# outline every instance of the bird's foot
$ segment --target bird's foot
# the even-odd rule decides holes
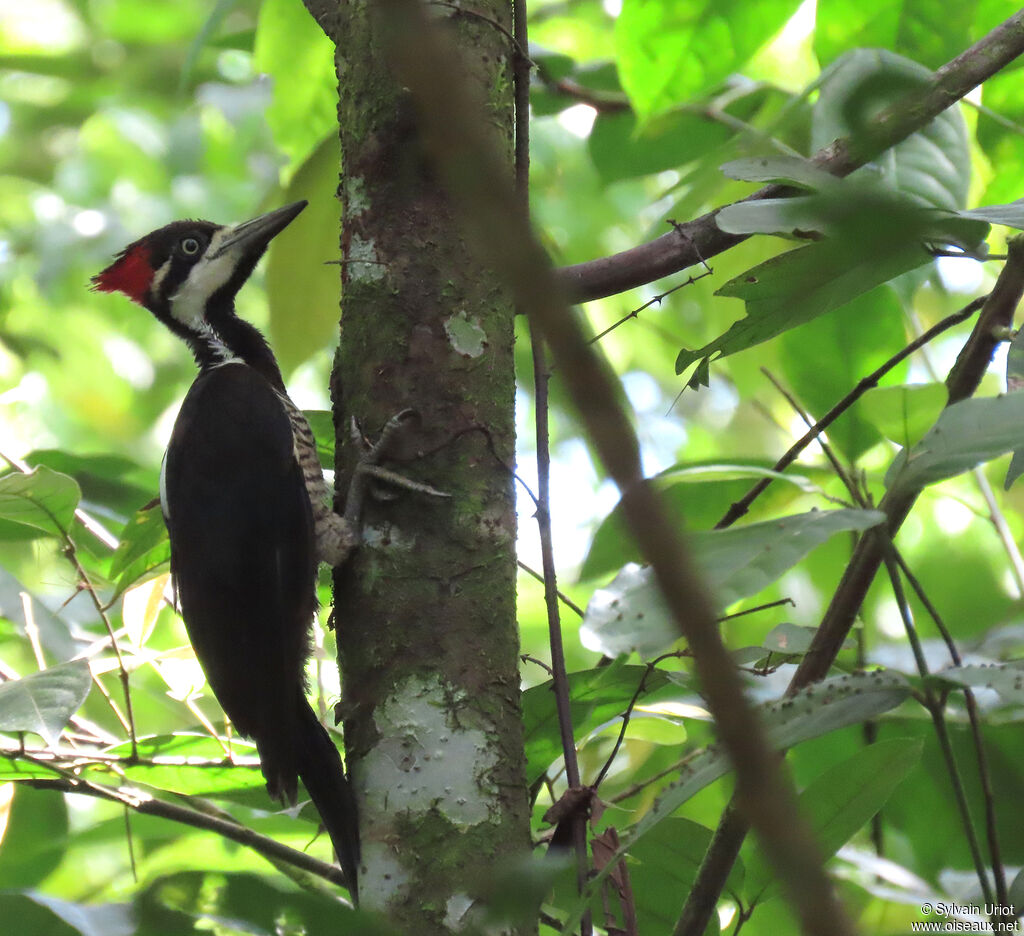
[[[345,522],[351,530],[357,530],[365,497],[372,482],[376,481],[397,489],[403,489],[435,497],[450,497],[448,493],[436,489],[430,485],[407,478],[396,472],[381,466],[380,462],[385,459],[410,420],[417,418],[418,414],[413,409],[406,409],[389,418],[376,443],[370,444],[363,436],[354,418],[350,427],[354,443],[363,450],[349,486],[344,515]]]

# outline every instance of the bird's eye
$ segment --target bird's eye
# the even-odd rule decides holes
[[[194,256],[200,251],[200,243],[195,237],[186,237],[181,241],[180,246],[183,253],[189,256]]]

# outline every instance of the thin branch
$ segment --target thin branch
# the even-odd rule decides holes
[[[573,611],[580,617],[584,617],[584,610],[577,604],[560,590],[557,590],[557,596],[560,601]],[[524,571],[540,583],[544,583],[544,576],[529,566],[521,560],[517,560],[518,567]]]
[[[213,832],[230,840],[249,847],[273,862],[283,862],[325,879],[341,887],[348,886],[339,867],[329,864],[260,834],[236,822],[176,804],[154,798],[139,790],[118,790],[71,777],[57,779],[29,779],[16,781],[38,789],[92,796],[119,803],[138,813],[160,817],[196,828]]]
[[[924,682],[924,704],[931,717],[953,791],[954,796],[985,903],[990,906],[994,903],[994,897],[971,816],[967,796],[953,750],[944,713],[944,702],[936,697],[934,691]],[[930,673],[901,580],[899,569],[890,549],[883,559],[908,640],[912,649],[919,675],[925,681]],[[993,923],[998,918],[993,915]]]
[[[985,814],[986,833],[991,865],[995,881],[996,898],[1002,906],[1009,906],[1009,897],[999,838],[995,804],[995,797],[981,725],[981,717],[973,690],[965,685],[963,695],[974,746]],[[945,643],[955,666],[962,666],[962,659],[957,646],[941,615],[899,551],[893,545],[893,555],[898,566],[931,618]]]
[[[76,570],[79,580],[89,595],[96,611],[106,628],[117,662],[125,703],[125,714],[133,758],[137,755],[137,741],[131,697],[129,675],[120,651],[111,621],[87,572],[78,557],[77,549],[70,535],[65,530],[63,534],[65,544],[64,553]]]
[[[532,320],[529,328],[535,391],[535,428],[537,475],[536,517],[540,541],[545,603],[547,614],[553,688],[567,783],[571,791],[581,786],[574,732],[569,686],[562,637],[550,511],[549,370],[544,339]],[[515,99],[515,171],[514,198],[517,210],[524,216],[529,215],[529,97],[530,63],[525,51],[528,45],[526,0],[514,0],[513,6]],[[582,894],[587,882],[589,867],[587,836],[587,814],[582,810],[575,810],[571,820],[572,837],[576,859],[577,891]],[[588,911],[581,919],[581,936],[590,936],[593,930],[591,915]],[[517,313],[527,312],[516,296]]]
[[[592,784],[591,788],[596,791],[607,774],[618,753],[625,736],[634,707],[645,690],[647,679],[655,667],[653,663],[648,663],[638,685],[621,717],[621,724],[619,733],[614,744],[613,748]]]
[[[695,283],[699,280],[712,274],[713,270],[705,264],[706,270],[696,276],[690,276],[686,280],[655,296],[637,308],[628,313],[588,341],[592,344],[598,342],[610,333],[628,321],[636,318],[643,311],[655,304],[660,305],[665,298],[678,290]]]
[[[946,317],[915,339],[866,377],[860,380],[854,388],[840,400],[798,440],[773,466],[773,472],[781,472],[788,468],[811,443],[869,390],[877,386],[881,378],[912,354],[952,327],[966,320],[983,306],[990,296],[986,295],[973,300],[960,310]],[[752,503],[772,482],[774,478],[764,478],[756,483],[744,497],[732,504],[727,512],[716,525],[714,529],[723,529],[731,525],[747,513]]]
[[[812,157],[814,165],[842,178],[917,131],[1024,52],[1024,8],[950,62],[938,69],[924,87],[883,110],[866,124],[863,135],[855,140],[846,138],[835,141]],[[570,302],[578,303],[608,296],[651,282],[696,264],[700,256],[709,259],[745,240],[748,235],[726,234],[715,223],[718,208],[684,225],[686,239],[674,232],[617,254],[562,268],[555,274]],[[750,201],[789,196],[792,190],[780,185],[767,185],[742,201]]]

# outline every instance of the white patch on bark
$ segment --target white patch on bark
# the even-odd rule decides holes
[[[449,317],[445,322],[444,327],[450,343],[455,351],[465,356],[473,358],[478,357],[483,354],[486,344],[486,333],[480,325],[476,317],[468,318],[464,310]]]
[[[437,678],[413,677],[397,687],[389,699],[377,707],[374,718],[377,735],[383,740],[358,763],[355,779],[362,803],[363,828],[372,831],[364,840],[361,891],[368,896],[377,889],[368,883],[371,877],[382,888],[379,907],[400,898],[405,875],[396,874],[393,857],[373,842],[371,836],[388,834],[388,828],[400,822],[414,827],[437,812],[455,826],[467,830],[500,816],[499,791],[490,776],[498,761],[498,752],[486,733],[453,717],[466,693],[445,685]]]
[[[447,928],[453,930],[461,929],[467,922],[466,918],[473,905],[473,901],[465,893],[456,893],[449,897],[446,906],[446,912],[444,923]]]
[[[386,277],[386,267],[380,260],[373,241],[364,239],[354,234],[350,241],[347,258],[347,263],[350,280],[376,282]]]
[[[351,219],[357,217],[367,210],[371,205],[366,195],[363,179],[357,176],[351,176],[346,179],[345,188],[346,210],[346,218]]]
[[[435,808],[453,823],[466,828],[488,821],[496,805],[497,789],[487,776],[497,763],[497,753],[488,742],[486,733],[448,718],[449,709],[458,708],[460,693],[442,685],[438,679],[424,680],[414,678],[397,688],[391,698],[376,709],[375,720],[378,733],[383,740],[362,763],[368,808],[391,814],[405,812],[415,815]]]
[[[397,859],[393,850],[385,844],[377,842],[368,842],[364,840],[361,844],[361,865],[359,877],[359,885],[361,897],[361,906],[366,909],[384,911],[389,904],[397,899],[407,891],[409,883],[409,874]]]

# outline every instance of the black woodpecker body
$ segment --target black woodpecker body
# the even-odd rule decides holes
[[[310,653],[310,628],[317,602],[315,588],[318,562],[340,563],[356,543],[349,524],[331,511],[310,428],[285,391],[280,369],[261,332],[235,315],[234,298],[271,241],[307,204],[301,201],[234,227],[202,221],[180,221],[168,225],[129,245],[109,267],[92,279],[96,290],[121,292],[150,311],[189,346],[200,368],[177,417],[161,474],[161,503],[170,537],[172,572],[184,622],[211,689],[239,732],[255,740],[270,795],[294,804],[300,777],[326,825],[354,900],[360,849],[355,804],[338,751],[306,700],[305,665]]]

